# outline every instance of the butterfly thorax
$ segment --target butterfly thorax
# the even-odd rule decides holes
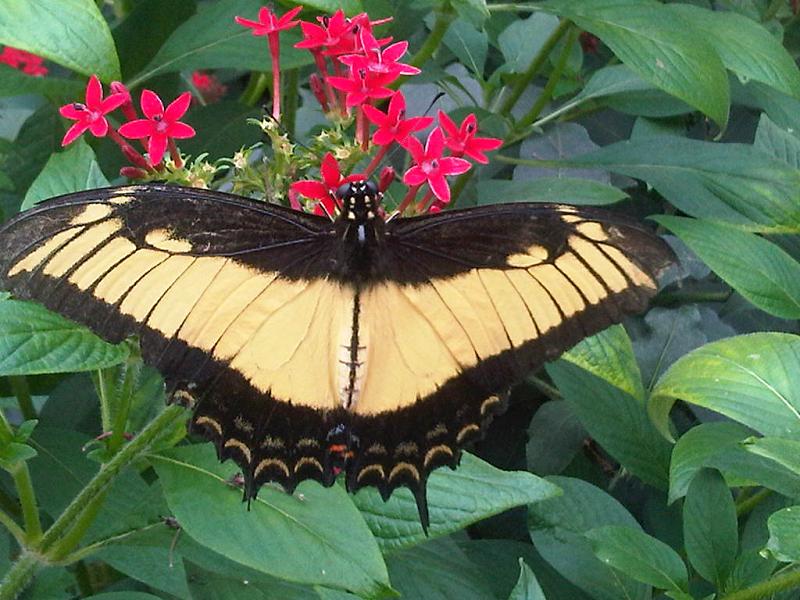
[[[377,248],[382,244],[384,235],[384,222],[379,209],[381,195],[374,183],[370,181],[360,180],[343,184],[336,193],[341,205],[340,212],[336,220],[336,232],[341,244],[341,260],[346,272],[353,275],[358,274],[366,278],[377,268]]]

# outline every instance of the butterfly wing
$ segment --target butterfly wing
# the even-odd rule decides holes
[[[444,464],[454,465],[464,445],[477,438],[502,404],[500,397],[504,390],[581,340],[644,308],[657,289],[656,275],[674,258],[665,242],[638,224],[604,211],[564,206],[519,203],[484,207],[388,221],[381,278],[360,295],[360,343],[367,348],[354,427],[361,435],[362,458],[348,480],[351,488],[376,484],[386,495],[401,484],[412,488],[419,503],[424,502],[424,486],[429,471]]]
[[[326,219],[222,193],[173,186],[147,185],[86,191],[56,199],[16,217],[0,229],[0,284],[18,297],[33,299],[87,326],[106,340],[117,342],[131,335],[139,335],[144,359],[164,374],[169,392],[197,404],[192,426],[215,442],[221,458],[233,457],[243,469],[251,493],[258,489],[255,481],[277,480],[292,488],[302,477],[324,478],[324,450],[318,442],[328,432],[322,414],[335,405],[337,393],[334,375],[338,368],[338,334],[351,323],[353,292],[326,277],[335,253],[332,224]]]

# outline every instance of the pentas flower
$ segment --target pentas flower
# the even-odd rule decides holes
[[[185,139],[195,136],[195,130],[187,124],[178,120],[186,113],[191,101],[191,95],[188,91],[182,94],[165,108],[159,96],[150,90],[143,90],[140,101],[142,111],[147,118],[135,120],[124,124],[120,127],[119,132],[122,136],[133,139],[147,138],[147,148],[151,166],[160,163],[167,148],[169,145],[173,160],[180,166],[180,157],[174,145],[173,139]]]
[[[445,134],[445,143],[455,157],[460,157],[465,155],[482,164],[489,163],[485,152],[494,150],[502,146],[503,141],[496,138],[476,137],[477,129],[477,117],[473,114],[468,115],[459,126],[443,112],[439,110],[438,115],[439,123]]]
[[[280,86],[280,52],[279,33],[295,26],[301,21],[291,21],[303,8],[299,6],[290,10],[280,17],[265,7],[260,8],[257,22],[237,16],[234,20],[241,25],[252,29],[252,34],[256,36],[267,35],[272,62],[273,88],[273,117],[276,121],[280,120],[281,113],[280,102],[281,97]]]
[[[327,56],[337,56],[356,52],[361,50],[359,33],[370,32],[374,26],[388,22],[391,18],[375,21],[371,21],[366,13],[361,13],[349,20],[340,8],[333,15],[316,17],[319,25],[309,22],[302,21],[300,24],[304,39],[295,44],[296,48],[318,51]],[[390,38],[380,40],[382,46],[386,44]]]
[[[363,69],[352,69],[349,77],[328,77],[328,82],[335,88],[346,92],[346,107],[348,108],[366,103],[374,99],[384,99],[392,96],[394,92],[387,87],[396,77],[389,75],[370,72]]]
[[[235,18],[236,23],[252,29],[253,36],[263,36],[268,35],[292,28],[297,25],[300,21],[291,21],[302,9],[301,5],[290,10],[283,15],[279,17],[267,7],[260,7],[258,15],[258,21],[255,21],[237,16]]]
[[[407,52],[408,42],[404,41],[398,42],[381,49],[379,43],[370,32],[366,31],[361,34],[363,54],[352,54],[339,57],[339,61],[355,70],[363,69],[369,72],[388,75],[396,78],[402,75],[416,75],[420,73],[420,69],[404,63],[396,62]]]
[[[109,126],[106,115],[122,105],[125,101],[125,96],[115,92],[104,99],[101,83],[96,76],[92,74],[87,85],[84,103],[75,102],[61,106],[59,112],[63,117],[77,121],[68,130],[62,140],[61,145],[66,146],[74,141],[87,130],[96,137],[104,137],[109,131]]]
[[[43,76],[48,73],[48,69],[42,64],[44,59],[41,57],[23,50],[7,46],[0,53],[0,62],[25,73],[32,76]]]
[[[201,71],[194,71],[192,74],[192,84],[200,95],[203,101],[207,103],[213,103],[219,101],[227,91],[227,87],[219,81],[215,75]]]
[[[313,212],[320,214],[334,215],[336,207],[335,199],[337,189],[344,183],[357,180],[364,179],[364,174],[354,174],[347,176],[342,176],[338,162],[329,151],[323,158],[320,168],[322,182],[313,180],[303,180],[292,183],[290,187],[290,195],[299,194],[307,198],[319,201]]]
[[[395,142],[402,143],[410,134],[427,128],[433,121],[433,117],[417,117],[405,118],[406,102],[402,92],[396,91],[391,98],[386,113],[370,105],[364,105],[362,108],[368,120],[378,127],[373,135],[372,140],[376,145],[385,146]]]
[[[407,137],[403,145],[411,155],[414,163],[405,173],[402,181],[408,185],[417,187],[427,182],[432,192],[441,202],[446,203],[450,201],[450,190],[446,178],[448,176],[462,174],[471,168],[471,164],[467,160],[451,156],[443,156],[445,145],[445,138],[441,129],[435,128],[428,136],[425,147],[413,136]]]

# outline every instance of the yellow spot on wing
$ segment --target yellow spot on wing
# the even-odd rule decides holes
[[[594,241],[606,241],[609,237],[601,223],[592,221],[588,221],[577,225],[576,229],[580,234]]]
[[[178,278],[196,259],[181,255],[174,255],[159,264],[145,275],[136,283],[128,280],[128,286],[133,286],[123,300],[120,306],[120,311],[133,317],[138,321],[142,322],[147,316],[162,296]]]
[[[165,253],[147,249],[140,249],[124,260],[112,270],[99,282],[94,291],[95,296],[111,304],[116,303],[142,276],[167,259],[169,255]]]
[[[98,204],[89,204],[77,215],[70,221],[70,225],[82,225],[92,223],[108,217],[113,212],[113,208],[105,204],[96,203]]]
[[[636,285],[653,289],[657,288],[654,280],[645,273],[621,252],[618,248],[608,245],[603,244],[602,249],[630,279]]]
[[[593,305],[598,303],[607,296],[607,292],[600,282],[598,282],[596,278],[572,252],[566,252],[556,260],[556,267],[570,279],[581,292],[588,302]]]
[[[591,265],[593,271],[599,275],[607,287],[613,292],[617,293],[622,291],[628,287],[628,283],[620,269],[604,254],[600,250],[596,245],[589,242],[574,235],[570,240],[570,244],[574,251],[581,256],[584,261]]]
[[[177,253],[188,253],[192,251],[192,245],[188,240],[172,237],[171,232],[165,229],[158,229],[149,232],[145,237],[145,242],[149,245],[157,249]]]
[[[61,247],[81,232],[85,228],[81,227],[73,227],[55,235],[15,264],[8,272],[8,276],[11,277],[21,272],[34,270],[38,266],[52,253]]]
[[[565,316],[569,317],[585,309],[585,304],[582,298],[576,289],[562,273],[552,265],[547,264],[529,269],[529,271],[550,293],[560,309]]]

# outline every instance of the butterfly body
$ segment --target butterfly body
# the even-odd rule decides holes
[[[430,472],[443,465],[456,466],[463,447],[478,438],[501,405],[505,389],[582,339],[644,308],[656,289],[656,276],[673,258],[668,246],[641,226],[611,213],[562,205],[506,204],[407,218],[382,219],[377,190],[367,182],[353,182],[339,192],[342,209],[334,220],[217,192],[151,184],[87,191],[55,199],[16,217],[0,229],[0,285],[21,298],[30,298],[86,325],[110,342],[138,334],[144,359],[163,373],[169,394],[195,406],[191,427],[214,442],[221,459],[232,458],[243,470],[247,496],[254,496],[263,483],[274,480],[290,490],[306,478],[330,485],[342,470],[349,490],[375,485],[385,499],[399,486],[412,489],[424,527],[428,519],[425,485]]]

